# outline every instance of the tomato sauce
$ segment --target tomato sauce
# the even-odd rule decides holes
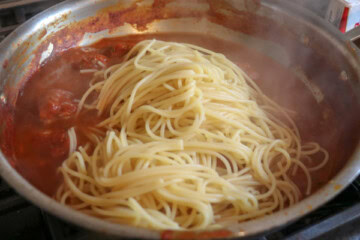
[[[316,141],[329,151],[331,160],[344,157],[339,149],[344,146],[338,145],[338,141],[328,141],[328,133],[332,131],[332,139],[336,139],[339,134],[335,131],[338,121],[325,99],[322,103],[318,104],[306,86],[288,69],[260,53],[241,44],[195,34],[156,34],[152,35],[135,35],[118,38],[102,40],[91,46],[83,48],[74,48],[52,57],[29,79],[18,98],[15,116],[15,154],[17,161],[17,170],[34,185],[42,191],[49,195],[53,195],[61,181],[61,177],[57,169],[68,155],[69,148],[68,129],[72,127],[80,128],[86,126],[93,126],[100,120],[95,111],[76,116],[77,104],[88,87],[93,73],[82,73],[81,70],[88,69],[98,69],[120,62],[122,57],[133,45],[142,40],[155,38],[160,40],[175,41],[195,44],[214,51],[223,53],[247,72],[266,94],[281,105],[297,112],[293,116],[300,130],[303,141]],[[315,190],[329,179],[333,173],[333,160],[322,169],[313,174],[313,190]],[[78,140],[80,145],[85,143],[84,137],[80,135]],[[298,178],[305,178],[300,174]]]

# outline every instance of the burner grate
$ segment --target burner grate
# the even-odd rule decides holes
[[[4,39],[9,33],[16,29],[19,25],[23,23],[27,20],[35,15],[59,2],[64,0],[0,0],[0,41]]]
[[[339,195],[337,197],[315,211],[304,217],[280,231],[266,236],[266,239],[270,240],[283,239],[291,240],[302,239],[315,239],[343,225],[348,224],[355,218],[360,218],[360,176],[354,182]]]
[[[44,223],[41,216],[41,210],[34,206],[33,206],[14,192],[4,181],[0,179],[0,234],[4,240],[11,239],[13,240],[34,239],[44,240],[50,238],[46,237],[50,235],[41,227],[45,224]]]
[[[63,222],[39,209],[21,197],[13,190],[0,178],[0,233],[1,239],[8,240],[23,240],[27,239],[48,240],[48,239],[55,240],[82,240],[89,239],[90,234],[82,229]]]

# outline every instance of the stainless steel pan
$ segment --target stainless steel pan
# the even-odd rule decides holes
[[[305,75],[314,75],[314,64],[320,76],[313,76],[314,82],[320,81],[328,86],[322,89],[326,98],[330,101],[337,116],[342,119],[337,131],[341,132],[339,143],[344,145],[344,153],[333,163],[336,167],[331,180],[313,194],[294,206],[263,218],[235,225],[225,231],[227,237],[251,236],[283,226],[315,209],[334,197],[358,175],[360,168],[359,130],[360,110],[360,64],[356,49],[350,40],[324,21],[304,9],[298,7],[285,0],[226,0],[222,1],[212,0],[171,1],[87,0],[72,0],[55,6],[33,18],[21,26],[5,39],[0,46],[0,132],[1,136],[0,173],[3,178],[22,195],[38,206],[59,217],[83,227],[108,235],[142,238],[157,238],[169,236],[173,238],[186,237],[180,233],[164,233],[106,222],[80,213],[61,205],[35,188],[15,170],[16,160],[12,156],[10,143],[12,116],[19,91],[29,77],[41,64],[48,57],[71,47],[88,44],[104,37],[161,32],[201,33],[232,41],[238,41],[258,50],[286,67],[300,66]],[[200,237],[199,233],[193,233],[192,238]],[[221,236],[214,233],[213,237]]]

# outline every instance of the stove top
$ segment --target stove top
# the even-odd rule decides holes
[[[6,184],[6,182],[0,179],[0,235],[2,240],[25,240],[29,239],[46,240],[73,240],[104,239],[105,237],[65,222],[47,213],[30,203],[20,196]],[[308,239],[360,239],[360,176],[346,189],[337,197],[325,205],[305,217],[282,229],[260,237],[259,240],[266,240],[285,239],[289,240]],[[0,41],[4,38],[20,24],[36,14],[57,3],[63,0],[0,0]]]

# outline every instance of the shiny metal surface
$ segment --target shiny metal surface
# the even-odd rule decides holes
[[[34,56],[32,54],[36,48],[42,44],[48,36],[71,23],[94,15],[101,9],[119,2],[114,0],[107,1],[101,0],[75,0],[62,3],[44,12],[22,25],[4,40],[0,46],[0,67],[7,61],[9,67],[0,69],[0,95],[1,99],[0,106],[13,102],[17,99],[6,95],[5,88],[17,88],[27,72],[27,68]],[[256,14],[269,17],[281,25],[297,26],[291,30],[300,38],[311,36],[315,43],[318,38],[334,48],[334,53],[328,53],[330,58],[334,56],[341,56],[333,61],[345,62],[343,71],[355,89],[360,86],[359,59],[353,54],[351,44],[348,39],[331,26],[311,13],[294,5],[281,0],[267,0],[261,2],[261,7],[256,10]],[[22,195],[37,205],[59,217],[89,229],[102,233],[117,236],[124,236],[140,238],[160,238],[161,232],[110,223],[79,213],[60,204],[36,189],[14,170],[2,153],[0,151],[0,173],[3,178]],[[360,171],[360,148],[359,143],[357,150],[337,175],[327,184],[314,194],[294,206],[266,217],[231,226],[229,229],[234,233],[233,237],[249,236],[280,227],[300,217],[323,204],[339,193],[339,188],[343,188],[352,182]],[[150,24],[146,32],[194,32],[217,36],[227,40],[243,42],[269,56],[285,66],[289,66],[294,60],[289,54],[288,49],[278,43],[241,33],[210,22],[205,19],[199,21],[189,18],[181,18],[177,19],[159,20]],[[97,39],[108,36],[126,35],[130,33],[144,34],[129,25],[124,25],[111,32],[103,31],[93,34],[87,34],[78,45],[86,45]],[[205,3],[195,1],[184,6],[184,1],[177,1],[183,7],[202,9],[204,13],[209,6]],[[42,56],[42,62],[54,49],[50,46],[55,43],[49,43]],[[229,1],[233,7],[244,10],[244,4],[240,1]],[[46,36],[39,38],[41,32],[46,27]],[[125,5],[133,2],[128,0],[120,1]],[[357,90],[353,92],[360,98],[360,91]],[[319,49],[319,53],[325,50]],[[346,58],[346,62],[341,60]]]
[[[358,27],[356,28],[355,28],[345,34],[345,35],[349,40],[354,41],[358,40],[360,37],[360,28]]]

